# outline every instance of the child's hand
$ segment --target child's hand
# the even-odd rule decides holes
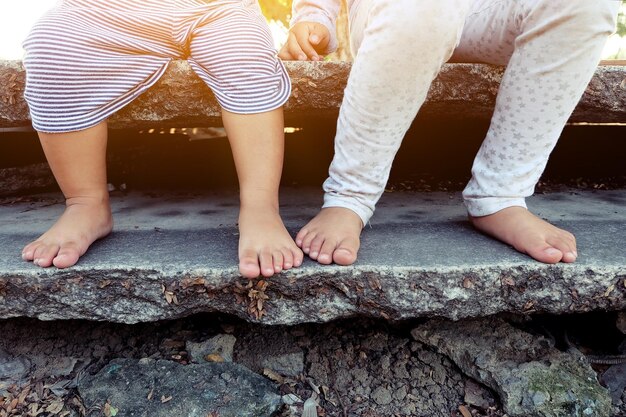
[[[291,28],[287,42],[282,48],[279,53],[279,57],[284,60],[308,60],[318,61],[323,59],[322,55],[327,48],[330,41],[330,32],[324,25],[312,22],[299,22]]]

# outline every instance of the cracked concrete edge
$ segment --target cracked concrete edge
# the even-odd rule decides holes
[[[455,320],[507,312],[519,314],[552,313],[556,314],[586,312],[596,310],[626,310],[626,266],[560,265],[552,266],[530,263],[480,267],[455,267],[423,269],[404,267],[305,267],[265,281],[260,280],[248,281],[238,276],[236,268],[181,271],[175,274],[157,270],[135,268],[111,270],[80,268],[43,274],[17,270],[0,277],[0,318],[35,317],[43,320],[66,319],[103,320],[128,324],[183,317],[202,312],[220,312],[234,315],[248,321],[272,325],[290,325],[309,322],[324,322],[355,316],[381,317],[390,320],[400,320],[419,317],[443,317]],[[258,292],[265,294],[269,299],[259,302]]]
[[[111,118],[109,124],[110,128],[142,128],[166,125],[170,127],[221,126],[220,109],[213,95],[184,61],[173,61],[163,77],[156,85]],[[500,67],[483,64],[446,64],[432,86],[426,103],[420,112],[420,118],[439,119],[488,119],[491,115],[504,70]],[[285,107],[287,125],[310,125],[322,119],[334,120],[343,97],[343,93],[351,67],[350,62],[285,62],[293,83],[293,94]],[[570,122],[626,122],[626,66],[600,66],[597,71],[585,94],[571,118]],[[25,71],[20,61],[0,61],[0,128],[30,127],[28,108],[23,98],[25,78]]]

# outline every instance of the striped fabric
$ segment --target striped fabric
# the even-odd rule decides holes
[[[157,81],[172,59],[187,59],[194,70],[214,92],[221,106],[228,111],[241,114],[259,113],[279,108],[288,99],[291,89],[289,78],[274,49],[270,32],[255,0],[61,0],[58,5],[47,13],[33,28],[24,43],[27,79],[25,97],[29,105],[34,128],[41,132],[56,133],[83,130],[99,123],[140,95]]]

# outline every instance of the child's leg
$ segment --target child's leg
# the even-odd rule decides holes
[[[66,200],[66,210],[60,218],[47,232],[24,248],[22,255],[25,260],[32,261],[37,265],[43,267],[53,266],[64,268],[74,265],[94,241],[109,234],[112,228],[112,221],[109,203],[106,176],[106,152],[107,132],[106,121],[84,131],[60,134],[39,133],[42,146],[49,164]]]
[[[583,93],[594,72],[607,37],[613,29],[619,2],[576,0],[526,0],[515,2],[501,2],[490,0],[476,0],[467,21],[461,42],[454,56],[454,60],[489,62],[508,66],[501,85],[490,129],[474,163],[473,176],[463,194],[473,223],[478,229],[499,239],[540,261],[550,263],[575,261],[577,254],[575,239],[570,233],[555,227],[533,215],[525,209],[524,198],[531,195],[564,126]]]
[[[240,271],[244,277],[254,278],[262,275],[267,277],[301,264],[304,257],[285,228],[279,214],[278,194],[283,162],[284,136],[283,112],[281,108],[266,113],[245,115],[223,111],[223,121],[230,141],[240,183],[240,199],[241,203],[239,219],[240,238],[239,243]]]
[[[457,0],[424,1],[406,0],[361,0],[352,19],[351,34],[353,41],[353,50],[357,51],[340,111],[335,142],[335,155],[330,168],[330,176],[324,185],[325,195],[324,207],[318,216],[306,225],[296,237],[296,242],[312,258],[323,264],[335,263],[343,265],[351,264],[356,260],[362,226],[368,222],[387,182],[393,159],[407,130],[425,99],[430,86],[444,62],[448,60],[457,44],[468,8],[468,1]]]
[[[266,22],[255,2],[244,1],[227,4],[207,4],[206,10],[201,9],[192,33],[190,65],[213,90],[223,109],[222,117],[231,145],[239,179],[241,203],[239,221],[240,235],[239,248],[240,272],[244,276],[252,279],[262,275],[266,277],[301,264],[303,255],[285,228],[279,214],[278,192],[282,170],[284,146],[284,126],[282,108],[290,93],[290,82],[285,70],[277,58]]]
[[[27,74],[25,97],[29,104],[33,125],[40,133],[41,142],[47,158],[67,202],[67,208],[55,225],[38,239],[23,249],[23,258],[43,267],[54,266],[62,268],[73,265],[95,240],[111,232],[112,222],[108,199],[105,164],[107,135],[105,119],[130,102],[157,81],[172,56],[179,54],[178,46],[168,40],[171,34],[170,9],[155,0],[149,2],[119,1],[112,8],[107,0],[86,0],[79,2],[61,2],[36,23],[25,42],[26,56],[24,62]]]

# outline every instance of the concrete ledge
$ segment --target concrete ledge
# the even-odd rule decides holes
[[[112,118],[109,125],[113,128],[143,128],[152,126],[185,127],[216,126],[221,125],[218,106],[211,92],[192,71],[186,62],[174,61],[158,84]],[[503,72],[502,68],[481,64],[446,64],[431,89],[427,103],[420,113],[420,117],[434,119],[489,119]],[[332,119],[336,117],[351,64],[344,62],[286,62],[293,82],[293,94],[286,108],[287,123],[293,125],[311,125],[322,119]],[[593,80],[570,121],[575,122],[626,122],[626,66],[600,66]],[[24,70],[20,61],[0,61],[0,128],[30,127],[27,105],[23,100]]]
[[[114,235],[96,244],[77,266],[68,270],[40,269],[19,259],[20,248],[48,227],[63,209],[59,196],[39,198],[32,203],[0,204],[0,318],[27,316],[42,319],[84,319],[131,323],[176,318],[204,311],[230,313],[246,320],[268,324],[290,324],[325,321],[360,315],[398,320],[417,317],[440,316],[456,319],[508,312],[521,314],[585,312],[595,310],[621,310],[626,308],[626,224],[623,217],[626,190],[595,192],[557,193],[531,198],[530,205],[537,213],[576,233],[581,257],[576,264],[551,266],[537,263],[506,246],[473,231],[466,222],[464,210],[457,196],[445,193],[391,193],[384,196],[371,228],[365,229],[360,259],[354,267],[322,267],[308,261],[303,267],[265,281],[248,282],[237,275],[236,192],[221,192],[215,195],[151,194],[114,195],[113,202],[117,223]],[[288,227],[294,231],[315,213],[322,197],[318,190],[286,190],[283,196],[284,214]]]

